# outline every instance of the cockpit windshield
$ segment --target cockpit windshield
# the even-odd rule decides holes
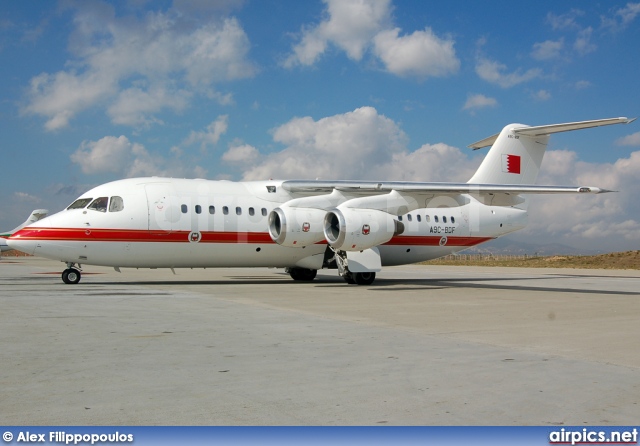
[[[118,196],[112,196],[111,199],[109,207],[109,212],[119,212],[123,210],[124,208],[124,202],[122,198]]]
[[[96,199],[89,205],[88,209],[94,210],[102,212],[106,212],[107,210],[108,201],[108,197],[100,197]]]
[[[121,212],[124,208],[124,202],[121,196],[112,196],[111,198],[107,197],[100,197],[95,199],[91,198],[81,198],[72,203],[66,210],[77,209],[84,209],[90,203],[87,209],[89,209],[101,212],[111,212]]]
[[[91,198],[80,198],[71,204],[67,209],[68,210],[85,208],[93,199]]]

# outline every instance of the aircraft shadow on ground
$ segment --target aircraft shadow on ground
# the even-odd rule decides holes
[[[540,281],[556,279],[558,276],[506,278],[476,278],[472,277],[462,278],[389,279],[379,278],[372,285],[366,286],[349,285],[339,276],[320,275],[312,282],[295,282],[287,276],[281,274],[272,276],[227,276],[222,280],[192,280],[98,281],[85,282],[81,285],[126,286],[136,285],[141,286],[205,286],[288,285],[302,288],[310,286],[317,287],[338,288],[346,290],[353,289],[365,289],[376,292],[430,290],[455,288],[518,291],[531,291],[582,294],[601,294],[627,296],[640,296],[639,292],[610,290],[601,290],[590,288],[574,288],[524,285],[517,282],[529,281]],[[578,276],[582,278],[592,276]]]
[[[397,286],[404,287],[404,289],[417,289],[425,287],[432,288],[458,288],[479,289],[546,292],[567,293],[620,295],[640,296],[639,292],[608,290],[601,290],[590,288],[549,287],[543,286],[519,285],[512,283],[516,281],[550,280],[558,277],[524,277],[522,278],[481,278],[429,279],[409,279],[405,280],[389,279],[376,280],[375,285],[369,288],[373,291],[384,291],[382,287]],[[508,281],[513,282],[508,284],[498,283],[482,283],[485,282],[498,282],[503,282]],[[412,288],[408,288],[411,284]]]

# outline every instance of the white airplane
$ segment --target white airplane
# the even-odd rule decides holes
[[[64,210],[20,230],[8,239],[9,246],[24,252],[67,263],[61,279],[67,284],[80,282],[82,264],[136,268],[270,267],[285,268],[294,280],[312,281],[320,268],[336,268],[348,283],[371,285],[382,266],[408,264],[436,258],[468,248],[522,228],[527,224],[527,194],[596,194],[610,191],[590,186],[534,186],[550,134],[613,124],[631,123],[634,119],[613,118],[533,127],[519,124],[508,124],[500,133],[468,146],[475,149],[493,145],[474,176],[466,183],[277,180],[240,182],[161,178],[154,177],[126,179],[101,185],[85,193]]]
[[[43,218],[48,214],[48,210],[44,209],[33,210],[32,212],[26,221],[11,231],[0,233],[0,253],[10,251],[14,248],[9,247],[7,243],[8,236],[9,237],[24,227],[29,225]]]

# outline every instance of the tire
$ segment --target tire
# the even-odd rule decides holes
[[[310,281],[314,280],[317,274],[317,270],[312,269],[296,268],[291,268],[289,271],[291,278],[296,281]]]
[[[374,281],[376,276],[376,272],[366,272],[364,273],[355,273],[354,276],[355,283],[359,285],[371,285]]]
[[[62,279],[64,283],[69,284],[76,284],[80,281],[81,277],[81,274],[79,270],[73,268],[69,268],[65,270],[64,270],[62,274]]]
[[[354,278],[354,274],[350,273],[348,273],[342,278],[349,284],[356,284],[356,282]]]

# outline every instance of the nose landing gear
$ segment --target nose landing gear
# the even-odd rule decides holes
[[[80,266],[76,267],[74,263],[67,262],[67,266],[69,267],[62,272],[62,281],[66,284],[76,284],[80,281],[81,277]]]

